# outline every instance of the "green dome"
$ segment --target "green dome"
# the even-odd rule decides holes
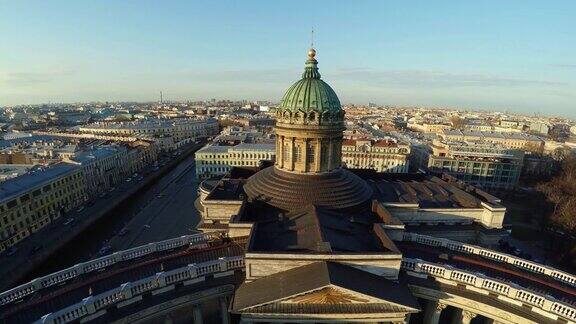
[[[302,111],[307,112],[315,110],[321,113],[326,111],[333,112],[337,112],[341,110],[341,104],[334,90],[328,84],[321,80],[317,65],[318,61],[314,58],[315,52],[312,48],[309,52],[309,59],[306,61],[305,70],[302,76],[302,79],[293,84],[285,93],[280,104],[280,109],[287,109],[293,112]]]

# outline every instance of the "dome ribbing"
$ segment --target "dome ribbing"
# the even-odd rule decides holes
[[[279,109],[283,110],[286,109],[293,112],[300,111],[308,112],[311,111],[316,111],[321,113],[326,111],[333,112],[337,112],[342,109],[340,102],[335,92],[327,83],[322,80],[317,66],[318,62],[314,57],[316,53],[312,48],[309,54],[309,59],[306,61],[305,70],[302,76],[302,79],[293,84],[286,92],[281,101]]]

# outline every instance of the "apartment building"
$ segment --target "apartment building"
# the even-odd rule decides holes
[[[64,213],[76,207],[85,201],[85,182],[80,166],[68,163],[60,163],[47,167],[39,167],[21,176],[4,181],[0,187],[0,251],[9,247],[58,218]]]
[[[200,119],[179,118],[177,119],[154,119],[131,122],[99,122],[79,127],[80,132],[85,133],[107,135],[130,136],[140,138],[154,136],[173,136],[175,143],[186,139],[216,135],[219,131],[219,126],[218,121],[212,118]]]
[[[83,176],[85,181],[87,196],[91,199],[98,194],[107,191],[118,182],[123,180],[127,174],[128,165],[127,161],[128,151],[124,146],[113,146],[108,146],[97,147],[91,150],[78,152],[75,156],[71,157],[68,161],[79,165],[83,170]]]
[[[437,174],[445,173],[471,184],[486,190],[506,190],[513,189],[517,184],[522,170],[524,154],[523,150],[509,148],[498,144],[471,142],[446,142],[434,141],[431,146],[432,152],[429,154],[426,167],[431,172]]]
[[[544,149],[544,141],[540,138],[536,136],[524,133],[500,132],[463,131],[461,130],[444,130],[440,136],[443,140],[450,142],[458,141],[469,142],[479,142],[497,144],[501,145],[507,148],[522,150],[530,150],[530,151],[542,153]]]
[[[195,153],[196,165],[196,174],[199,179],[226,174],[233,166],[249,166],[258,167],[261,161],[270,161],[275,159],[275,144],[255,144],[243,143],[233,146],[224,146],[208,145],[199,150]]]
[[[373,169],[379,172],[402,173],[408,172],[409,164],[410,145],[400,143],[390,140],[375,140],[363,139],[361,140],[344,140],[342,144],[342,162],[345,167],[357,169]]]

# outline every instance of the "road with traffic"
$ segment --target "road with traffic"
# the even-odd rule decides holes
[[[200,218],[194,206],[194,202],[197,194],[198,182],[195,178],[195,171],[194,154],[192,153],[152,184],[146,186],[137,193],[127,199],[51,256],[31,273],[26,276],[23,281],[30,280],[78,263],[106,254],[151,242],[162,240],[182,235],[194,233],[195,228]],[[110,202],[114,195],[122,192],[134,185],[138,179],[126,180],[113,191],[109,193],[107,198],[97,200],[93,206],[88,206],[79,213],[90,213]],[[59,230],[67,227],[72,228],[76,224],[64,225],[59,222],[52,227]],[[71,215],[66,216],[81,219],[82,215]],[[3,258],[13,258],[5,255]]]
[[[194,202],[197,196],[198,182],[195,176],[195,167],[194,158],[191,156],[182,162],[168,178],[164,178],[161,184],[152,190],[147,192],[148,197],[138,204],[135,216],[117,234],[110,238],[108,245],[114,251],[123,250],[149,243],[196,232],[195,228],[200,218],[194,206]]]

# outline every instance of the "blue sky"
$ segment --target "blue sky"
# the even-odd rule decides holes
[[[28,103],[106,100],[155,100],[162,89],[167,99],[198,99],[215,98],[279,100],[286,88],[300,76],[313,27],[320,69],[324,79],[331,84],[344,103],[367,103],[442,106],[576,116],[576,1],[455,1],[183,1],[52,0],[48,1],[0,0],[0,105]]]

